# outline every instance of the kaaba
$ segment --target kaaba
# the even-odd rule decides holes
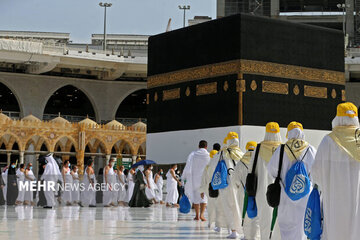
[[[163,163],[182,162],[186,161],[186,152],[196,149],[197,142],[202,139],[221,143],[227,132],[231,130],[239,133],[242,147],[250,140],[261,141],[264,134],[264,127],[268,121],[276,121],[283,129],[292,121],[301,122],[306,130],[307,137],[312,144],[317,145],[321,139],[331,128],[331,122],[336,113],[336,105],[345,100],[344,47],[344,38],[341,31],[314,26],[243,14],[238,14],[149,37],[148,64],[148,92],[147,99],[148,131],[147,142],[148,156]],[[285,137],[285,129],[281,130]]]

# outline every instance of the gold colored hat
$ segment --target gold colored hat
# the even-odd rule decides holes
[[[358,110],[356,106],[353,103],[349,102],[345,102],[347,103],[342,103],[337,106],[337,116],[341,117],[345,117],[346,116],[352,118],[357,117],[358,115]]]
[[[280,128],[278,123],[276,122],[270,122],[266,124],[266,132],[273,133],[278,133],[280,132]]]
[[[249,141],[246,145],[246,150],[255,150],[257,146],[257,143],[254,141]]]

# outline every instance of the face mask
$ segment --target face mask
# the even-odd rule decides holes
[[[68,166],[70,167],[71,165],[69,162]]]
[[[150,167],[151,171],[153,168],[154,167]]]
[[[177,171],[177,168],[175,168],[175,171]]]
[[[112,168],[114,165],[114,163],[111,163]]]
[[[11,165],[12,168],[15,168],[15,165]]]
[[[32,166],[30,166],[29,169],[32,170]]]
[[[163,172],[160,172],[160,175],[163,175]]]

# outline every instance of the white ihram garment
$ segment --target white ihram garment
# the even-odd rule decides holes
[[[230,176],[228,176],[228,186],[225,188],[219,190],[218,202],[219,204],[219,214],[220,218],[225,220],[224,222],[220,222],[217,226],[223,228],[234,230],[239,233],[243,232],[242,231],[241,223],[242,219],[242,206],[239,205],[238,200],[237,193],[237,188],[236,184],[232,179],[231,173],[232,175],[235,172],[231,170],[229,171],[230,168],[235,169],[235,166],[233,160],[235,161],[235,164],[242,164],[238,162],[243,155],[243,154],[239,148],[238,149],[239,144],[238,139],[232,139],[228,140],[231,151],[237,155],[236,159],[231,159],[226,146],[223,151],[224,153],[224,159],[228,169]]]
[[[162,191],[163,185],[163,178],[160,174],[156,184],[157,188],[157,191],[155,193],[155,197],[156,201],[162,201],[163,199],[163,189]],[[156,174],[155,177],[156,179],[156,176],[159,174]]]
[[[288,171],[296,161],[295,160],[291,161],[284,150],[283,162],[281,174],[281,191],[280,204],[278,208],[278,214],[277,221],[280,229],[281,239],[284,240],[307,240],[306,236],[304,233],[304,216],[309,194],[302,198],[296,201],[291,200],[288,196],[284,190],[286,175]],[[308,150],[304,159],[303,157],[307,149],[303,150],[299,158],[303,160],[305,166],[308,174],[310,173],[315,158],[316,150],[313,146],[309,145]],[[277,148],[268,164],[268,172],[274,179],[278,173],[279,158],[280,152],[280,148]],[[290,131],[288,135],[291,136]]]
[[[202,176],[205,168],[210,161],[210,157],[208,152],[205,148],[201,148],[196,151],[191,153],[189,157],[189,162],[186,164],[190,164],[190,166],[185,166],[187,170],[185,175],[183,175],[186,181],[185,190],[186,195],[190,198],[190,201],[194,204],[207,203],[207,199],[206,195],[202,200],[200,189],[202,180]]]
[[[19,170],[16,173],[16,174],[18,178],[18,185],[19,189],[18,194],[17,201],[22,202],[24,201],[26,189],[23,189],[25,188],[20,189],[20,184],[24,184],[25,182],[25,176],[24,172],[23,172]]]
[[[134,175],[129,172],[127,178],[128,185],[127,196],[126,202],[130,202],[131,199],[133,194],[135,184],[134,181]]]
[[[36,179],[34,174],[32,170],[28,170],[27,175],[27,177],[25,180],[27,183],[28,181],[29,187],[25,193],[25,199],[23,200],[31,202],[35,201],[33,199],[34,192],[32,191],[31,190],[30,185],[31,187],[31,182],[35,182]],[[28,179],[29,178],[33,179],[32,180]]]
[[[73,173],[73,187],[71,193],[71,197],[73,202],[76,203],[80,202],[80,184],[78,172],[74,172],[76,173]]]
[[[222,222],[223,222],[224,224],[225,220],[221,218],[221,214],[219,214],[219,209],[220,211],[219,205],[218,198],[211,198],[209,195],[209,184],[211,183],[214,172],[219,160],[219,154],[215,154],[213,158],[211,158],[209,163],[204,170],[202,178],[202,184],[201,182],[200,192],[204,192],[207,196],[208,200],[207,207],[209,226],[210,225],[215,222],[215,226],[220,227]],[[224,228],[227,225],[223,225]]]
[[[166,175],[167,179],[166,190],[167,188],[167,195],[165,201],[166,203],[173,204],[177,204],[177,202],[179,195],[177,188],[177,182],[173,177],[170,172],[170,169]]]
[[[319,185],[323,204],[323,212],[324,218],[322,239],[331,240],[337,240],[342,239],[351,240],[355,240],[359,239],[360,233],[360,219],[359,215],[360,203],[360,162],[356,160],[347,153],[331,137],[326,135],[320,144],[317,152],[315,162],[312,169],[312,175],[314,182]],[[357,123],[349,124],[359,127],[358,118]],[[360,130],[357,131],[357,139],[359,139]],[[337,121],[340,123],[344,125],[344,121]],[[355,120],[353,118],[347,121],[350,122]],[[334,127],[340,125],[335,123]]]
[[[145,191],[147,198],[151,200],[151,199],[155,199],[155,192],[156,186],[153,178],[153,174],[151,170],[150,169],[150,173],[148,178],[149,182],[148,185],[149,183],[150,188],[146,187],[145,190]],[[146,183],[147,183],[146,177],[144,178]]]
[[[62,197],[64,203],[70,203],[72,202],[71,191],[71,187],[73,183],[73,177],[72,177],[70,168],[69,167],[65,173],[64,179],[65,177],[64,189]]]
[[[126,202],[127,196],[125,185],[126,181],[125,175],[122,171],[117,177],[118,181],[118,189],[119,187],[118,194],[118,201],[122,202]],[[123,183],[121,183],[120,179],[119,181],[119,177],[120,177]]]
[[[256,199],[258,217],[256,217],[260,231],[261,240],[268,240],[269,238],[271,226],[273,209],[268,205],[266,197],[267,187],[274,182],[274,178],[268,174],[267,166],[273,152],[277,149],[267,148],[266,149],[265,145],[270,142],[268,141],[261,142],[260,153],[258,156],[257,164],[255,173],[256,173],[258,181],[257,186],[257,190],[255,199]],[[277,221],[276,221],[272,235],[272,240],[281,240],[279,227]],[[251,171],[254,162],[255,152],[252,156],[250,164],[249,171]],[[264,151],[269,151],[268,153],[260,154]],[[267,159],[265,159],[265,156],[271,156]],[[273,134],[272,132],[268,134]]]
[[[90,182],[88,178],[88,175],[85,168],[83,181],[84,185],[84,191],[81,192],[81,201],[83,205],[87,206],[92,205],[96,205],[96,192],[94,187],[92,187]],[[95,186],[96,182],[95,174],[91,174],[93,175],[90,175],[90,178],[94,184]]]
[[[107,179],[109,186],[107,185],[106,184],[106,189],[107,190],[103,191],[103,202],[104,206],[111,204],[115,204],[117,201],[117,196],[118,194],[115,188],[116,179],[116,175],[112,167],[111,167],[108,172],[107,175]],[[105,178],[105,173],[104,176],[104,183],[106,183]],[[112,190],[110,190],[110,186],[111,186],[112,188]]]

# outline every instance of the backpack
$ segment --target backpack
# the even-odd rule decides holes
[[[219,160],[219,161],[216,167],[212,178],[211,185],[214,191],[215,190],[222,189],[227,187],[228,185],[227,177],[228,173],[228,170],[224,159],[223,158],[223,154],[222,151]]]
[[[300,161],[296,159],[295,155],[293,153],[290,148],[290,147],[287,146],[290,150],[296,160],[296,162],[288,171],[286,175],[285,186],[285,191],[289,198],[294,201],[298,200],[304,197],[309,194],[310,191],[311,183],[304,164],[303,161],[309,149],[309,146],[307,149],[303,157]]]
[[[322,216],[320,204],[320,195],[316,184],[309,197],[306,209],[304,220],[304,230],[305,234],[308,238],[309,239],[320,239],[320,237],[322,233]]]
[[[274,208],[278,207],[280,202],[281,188],[280,182],[281,178],[281,172],[283,160],[284,150],[284,144],[282,144],[280,148],[279,164],[278,173],[278,174],[273,184],[268,185],[266,195],[268,205]]]
[[[258,180],[256,175],[255,173],[258,157],[261,144],[258,144],[256,150],[253,164],[251,173],[248,174],[246,180],[246,185],[245,183],[247,193],[249,197],[254,197],[256,196],[257,188],[257,184]]]

